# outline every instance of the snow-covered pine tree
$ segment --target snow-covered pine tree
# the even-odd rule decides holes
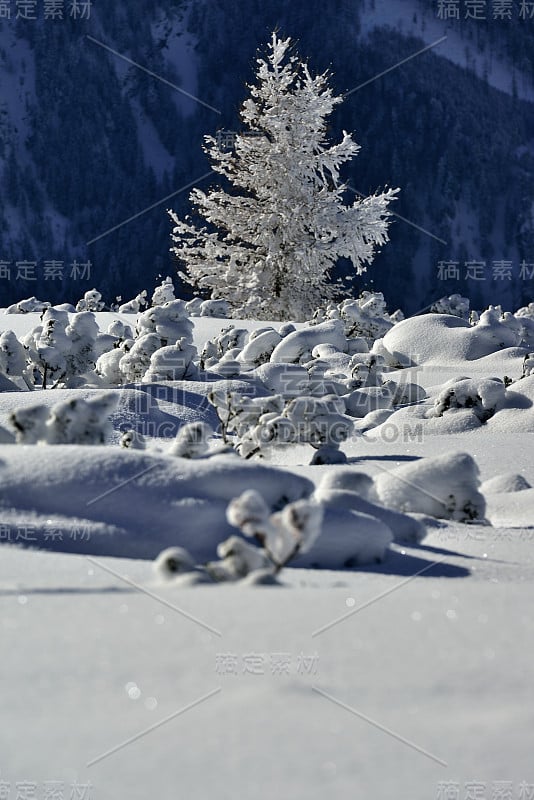
[[[340,143],[332,145],[326,139],[327,118],[343,98],[331,95],[327,72],[312,78],[307,65],[289,52],[291,39],[282,40],[273,32],[266,59],[258,58],[257,84],[249,87],[251,96],[242,105],[241,118],[247,130],[235,136],[234,148],[226,151],[220,139],[206,135],[204,148],[215,170],[232,184],[231,192],[216,187],[206,193],[197,188],[189,195],[196,212],[210,224],[198,229],[189,216],[183,221],[172,211],[168,212],[174,222],[172,249],[188,272],[180,276],[199,289],[211,289],[213,298],[229,299],[236,315],[268,319],[307,319],[316,307],[335,294],[328,272],[340,256],[351,260],[359,275],[373,259],[376,248],[387,241],[388,203],[395,197],[396,189],[357,200],[349,207],[342,200],[347,187],[340,181],[339,168],[361,149],[346,131]]]

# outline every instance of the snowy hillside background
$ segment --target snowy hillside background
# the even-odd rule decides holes
[[[295,40],[315,71],[332,68],[334,90],[351,93],[332,118],[332,133],[335,139],[343,128],[353,132],[364,153],[344,174],[354,190],[367,194],[386,185],[403,187],[390,231],[392,246],[383,250],[370,271],[355,282],[357,287],[383,290],[390,307],[413,313],[452,291],[470,296],[475,309],[493,302],[513,309],[531,300],[532,279],[518,278],[521,261],[531,262],[534,230],[531,188],[534,181],[534,66],[532,56],[534,19],[520,19],[517,2],[511,19],[492,19],[491,3],[487,3],[487,20],[464,19],[463,2],[459,19],[439,20],[437,2],[410,0],[294,1],[207,0],[155,2],[135,0],[127,4],[92,3],[89,18],[71,19],[65,3],[64,20],[45,19],[42,4],[36,4],[36,20],[15,19],[17,8],[12,1],[11,19],[0,19],[0,192],[0,262],[0,292],[5,305],[32,294],[54,301],[74,301],[95,284],[110,303],[116,295],[131,296],[173,271],[166,207],[171,206],[182,216],[188,209],[189,184],[205,188],[213,179],[201,147],[203,134],[239,129],[238,108],[247,93],[243,82],[252,80],[254,53],[275,27]],[[465,261],[486,262],[486,280],[465,280]],[[16,261],[36,261],[35,280],[17,279]],[[438,262],[459,261],[459,278],[439,279]],[[512,262],[513,280],[493,278],[492,264],[503,261]],[[362,84],[446,35],[445,40],[367,85]],[[63,262],[63,277],[45,279],[45,262]],[[72,260],[91,264],[91,274],[70,275]]]

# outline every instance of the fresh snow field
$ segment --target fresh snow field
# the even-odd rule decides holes
[[[249,340],[247,358],[234,351],[184,380],[131,381],[30,391],[11,373],[19,391],[0,391],[0,511],[0,708],[0,798],[117,798],[316,799],[359,797],[375,800],[534,798],[534,683],[533,679],[534,631],[534,375],[521,378],[525,357],[534,345],[512,319],[489,313],[475,325],[446,314],[423,315],[392,325],[377,314],[372,352],[382,359],[383,378],[343,392],[349,356],[370,354],[350,345],[334,319],[284,335],[273,351],[273,332]],[[169,451],[182,425],[197,421],[218,425],[208,392],[228,388],[266,398],[278,391],[298,398],[305,371],[343,393],[355,430],[340,447],[348,463],[310,464],[314,449],[303,442],[273,449],[261,460],[224,452],[220,438],[210,441],[211,457],[183,458]],[[197,565],[216,560],[218,543],[239,532],[225,517],[229,502],[251,488],[259,492],[271,513],[312,496],[325,509],[320,536],[278,575],[278,585],[259,585],[252,574],[239,581],[214,583],[200,569],[169,579],[154,569],[153,558],[170,545],[186,548]],[[43,403],[49,409],[66,400],[93,399],[105,391],[117,396],[105,445],[11,443],[10,412]],[[230,324],[251,331],[281,324],[194,317],[190,341],[199,351]],[[12,330],[21,340],[40,323],[40,314],[0,314],[0,331]],[[135,328],[136,315],[99,312],[94,316],[102,333],[117,319]],[[125,424],[146,438],[144,450],[118,447]],[[403,389],[394,405],[382,395],[386,379]],[[271,351],[257,367],[250,363],[270,336]],[[278,367],[293,359],[291,381],[283,383]],[[150,371],[164,367],[151,355]],[[275,512],[265,524],[277,527]]]

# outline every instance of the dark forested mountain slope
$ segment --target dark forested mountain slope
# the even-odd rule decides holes
[[[531,300],[534,281],[518,275],[521,261],[534,262],[534,105],[532,44],[534,20],[439,20],[436,3],[407,0],[291,0],[131,0],[127,3],[94,2],[89,19],[44,20],[41,10],[34,21],[10,18],[0,21],[0,289],[2,305],[32,294],[48,299],[75,301],[86,289],[98,286],[109,302],[152,286],[157,276],[176,273],[170,253],[168,207],[187,213],[189,185],[207,186],[214,176],[200,180],[210,169],[201,149],[203,134],[239,129],[238,108],[253,77],[255,54],[275,27],[298,41],[298,49],[315,71],[330,69],[335,92],[349,94],[332,118],[331,133],[335,139],[343,129],[353,131],[363,150],[344,173],[349,185],[363,194],[388,185],[402,187],[389,243],[368,273],[350,287],[382,289],[391,305],[413,313],[447,292],[470,294],[476,304],[501,302],[509,308]],[[467,260],[486,263],[485,280],[465,280]],[[441,280],[439,262],[458,262],[459,278]],[[512,280],[491,276],[497,262],[512,262]],[[72,269],[72,261],[92,263],[90,275]],[[416,57],[409,57],[446,34],[448,39]],[[405,58],[405,63],[374,81],[369,80]],[[21,261],[35,263],[35,269],[16,269]]]

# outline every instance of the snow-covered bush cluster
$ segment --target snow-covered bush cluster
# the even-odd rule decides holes
[[[84,311],[97,312],[104,310],[104,304],[101,293],[95,289],[86,292],[81,300],[79,300],[76,306],[76,311],[80,312]]]
[[[477,465],[467,453],[454,453],[443,457],[424,459],[380,474],[374,479],[352,468],[327,473],[312,496],[288,503],[280,510],[274,511],[257,489],[249,489],[232,499],[226,509],[226,521],[239,531],[240,535],[233,534],[217,545],[217,561],[210,560],[203,565],[196,563],[193,557],[181,548],[165,550],[156,561],[156,569],[162,578],[172,578],[193,572],[196,579],[236,582],[244,580],[248,583],[270,583],[286,564],[314,563],[318,566],[358,566],[382,561],[392,543],[417,545],[426,536],[425,516],[467,522],[484,521],[485,501],[482,495]]]
[[[49,308],[41,315],[41,323],[25,336],[23,342],[33,374],[38,374],[44,390],[50,385],[72,387],[84,382],[83,378],[93,370],[101,349],[107,348],[110,340],[100,332],[93,313],[89,311],[84,311],[74,314],[70,320],[67,311]]]
[[[245,458],[250,458],[255,455],[267,455],[273,448],[299,444],[309,444],[317,450],[313,463],[337,463],[346,460],[339,450],[340,444],[349,438],[353,424],[352,419],[345,414],[345,403],[336,396],[315,397],[306,395],[286,400],[281,394],[264,397],[248,397],[235,392],[213,391],[208,398],[215,408],[221,424],[221,430],[226,442],[231,435],[237,452]]]
[[[321,533],[322,519],[322,507],[305,499],[287,505],[280,511],[272,513],[261,495],[256,490],[248,490],[229,504],[227,511],[227,518],[229,523],[240,530],[243,535],[256,541],[259,547],[250,544],[235,535],[218,545],[217,553],[221,560],[207,564],[207,571],[217,580],[235,580],[243,577],[256,570],[270,568],[275,575],[300,552],[304,553],[309,551]]]
[[[32,296],[32,297],[16,302],[18,303],[13,304],[6,309],[4,313],[11,314],[40,313],[50,307],[51,303],[47,301],[39,301],[36,297]]]
[[[504,405],[506,390],[503,380],[495,379],[474,380],[467,378],[463,378],[447,382],[435,400],[432,414],[439,418],[448,412],[453,412],[459,409],[471,409],[476,416],[482,423],[486,422]]]
[[[436,313],[457,316],[468,321],[470,317],[470,299],[457,294],[452,295],[441,298],[430,306],[430,313]]]
[[[31,405],[16,409],[9,414],[9,421],[15,432],[15,441],[20,444],[84,444],[91,445],[104,444],[112,431],[112,427],[109,417],[117,407],[118,397],[115,393],[105,393],[87,399],[73,398],[58,403],[51,407],[44,405]]]
[[[123,338],[124,334],[120,335],[115,347],[100,356],[96,363],[96,375],[102,379],[103,384],[110,386],[143,381],[174,380],[190,379],[196,375],[196,368],[193,363],[197,350],[192,344],[192,334],[193,326],[187,314],[184,302],[180,300],[172,300],[160,305],[154,306],[140,313],[137,318],[134,338]]]
[[[250,392],[219,389],[212,391],[208,398],[216,410],[224,439],[233,443],[239,453],[247,458],[257,455],[267,456],[275,448],[298,444],[309,444],[317,450],[312,463],[339,463],[346,460],[339,446],[352,435],[354,418],[362,418],[378,409],[392,410],[397,406],[417,402],[426,396],[424,390],[416,384],[386,379],[384,373],[391,371],[380,352],[369,351],[368,337],[347,338],[343,321],[338,318],[320,322],[316,320],[298,330],[286,325],[279,329],[267,327],[248,333],[245,329],[229,327],[224,329],[215,339],[206,342],[200,357],[200,366],[227,378],[238,378],[249,383]]]
[[[383,337],[388,330],[396,323],[404,319],[403,311],[398,310],[390,315],[387,310],[386,302],[382,293],[376,292],[363,291],[357,300],[347,299],[337,305],[331,303],[324,309],[318,309],[314,316],[314,321],[318,323],[331,319],[339,319],[343,321],[345,334],[350,340],[359,337],[363,337],[370,343],[379,338]]]
[[[403,420],[422,422],[427,433],[516,424],[514,413],[520,408],[527,431],[534,394],[532,354],[523,342],[531,317],[528,309],[508,315],[496,307],[483,312],[474,324],[454,315],[431,314],[395,323],[388,315],[377,293],[346,303],[304,324],[267,325],[251,330],[238,324],[214,328],[219,332],[197,351],[193,343],[193,325],[185,302],[168,298],[170,287],[158,295],[163,302],[139,312],[132,323],[116,317],[101,334],[97,312],[46,307],[39,324],[20,342],[12,331],[0,334],[0,373],[9,392],[42,385],[77,389],[62,403],[26,405],[11,412],[8,430],[0,430],[2,443],[73,445],[102,444],[118,439],[109,419],[123,393],[141,391],[125,384],[169,384],[193,395],[201,384],[210,414],[203,417],[215,425],[214,408],[220,420],[217,431],[201,420],[180,419],[178,433],[162,452],[161,443],[129,426],[125,415],[120,440],[125,461],[159,456],[187,476],[200,463],[226,472],[236,463],[255,468],[254,457],[283,462],[288,448],[301,457],[297,446],[309,446],[313,464],[346,464],[345,451],[353,436],[378,434],[386,424],[401,427]],[[502,514],[499,486],[482,487],[473,457],[460,452],[380,470],[373,478],[346,465],[327,472],[317,489],[274,505],[259,483],[235,482],[209,511],[204,496],[185,497],[175,505],[193,527],[203,531],[216,519],[209,547],[161,559],[169,575],[189,575],[192,581],[226,580],[268,584],[285,565],[335,568],[359,566],[384,559],[391,545],[418,544],[426,534],[425,518],[432,517],[464,522],[484,521],[488,506],[493,515]],[[444,346],[461,360],[466,373],[424,389],[409,363],[438,364]],[[511,385],[502,377],[470,378],[466,365],[508,348],[514,369]],[[504,485],[526,492],[532,491],[515,480]],[[110,389],[104,396],[90,394],[102,386]],[[220,474],[209,491],[219,493]],[[369,302],[365,326],[362,309]],[[82,398],[80,387],[90,393]]]

